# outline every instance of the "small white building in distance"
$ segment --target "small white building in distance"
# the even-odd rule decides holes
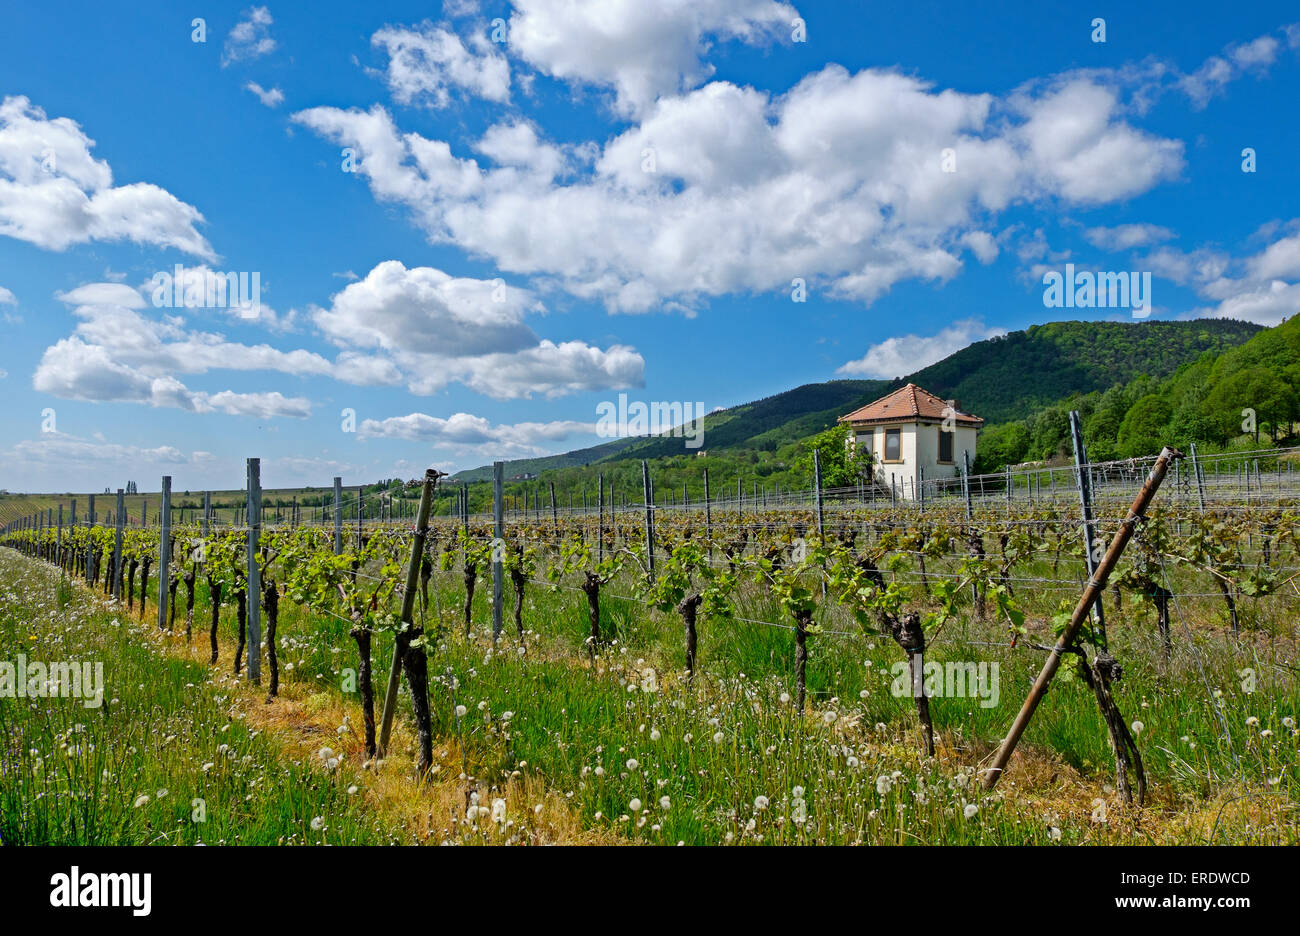
[[[884,488],[895,490],[900,498],[914,499],[921,481],[953,477],[961,472],[964,452],[972,465],[975,459],[977,433],[984,423],[983,419],[957,409],[953,402],[944,400],[914,384],[909,384],[838,419],[850,426],[849,445],[867,447],[874,457],[875,478]]]

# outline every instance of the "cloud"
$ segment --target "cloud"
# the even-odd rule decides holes
[[[63,398],[99,402],[127,402],[148,404],[153,407],[176,408],[197,413],[221,412],[232,415],[249,415],[265,418],[283,417],[306,418],[310,413],[310,402],[303,397],[289,398],[277,391],[265,393],[237,393],[229,390],[212,393],[191,390],[174,377],[167,375],[152,377],[114,359],[105,347],[89,344],[76,336],[60,340],[46,350],[33,377],[33,386],[36,390]]]
[[[151,478],[155,486],[160,475],[181,475],[174,490],[214,488],[241,470],[234,464],[224,467],[213,454],[201,450],[185,451],[171,445],[145,446],[123,442],[109,443],[97,434],[95,440],[59,432],[42,432],[35,438],[18,441],[0,456],[5,471],[2,486],[10,490],[83,491],[89,487],[87,466],[92,466],[96,477],[106,479],[99,484],[106,485],[113,478],[119,486],[125,478],[138,478],[146,491]],[[13,521],[14,516],[5,514],[6,508],[0,504],[0,523]],[[84,517],[85,501],[79,501],[79,515]]]
[[[1023,89],[1006,100],[934,89],[915,77],[873,68],[855,74],[831,64],[778,97],[718,81],[681,96],[659,99],[639,123],[605,143],[556,148],[517,123],[492,127],[474,147],[498,165],[456,156],[448,143],[400,131],[382,106],[365,111],[322,107],[295,113],[293,120],[362,155],[359,170],[378,200],[405,205],[433,243],[453,243],[505,271],[538,277],[538,285],[604,302],[611,311],[642,312],[669,307],[690,309],[711,296],[787,289],[794,276],[825,285],[831,294],[869,304],[904,279],[944,281],[960,272],[962,247],[991,254],[989,242],[965,237],[1016,201],[1054,200],[1087,207],[1131,198],[1182,172],[1182,143],[1145,133],[1126,123],[1116,89],[1078,76]],[[956,172],[941,169],[945,149],[956,153]]]
[[[17,299],[14,293],[10,290],[4,287],[0,287],[0,305],[17,305]]]
[[[269,35],[273,19],[267,6],[250,8],[231,30],[225,41],[221,62],[223,68],[234,62],[256,59],[272,52],[277,46],[276,40]]]
[[[509,64],[497,45],[479,33],[470,39],[471,49],[453,31],[427,22],[416,28],[384,27],[371,37],[371,46],[383,48],[389,58],[386,76],[389,88],[395,99],[402,104],[416,103],[434,109],[446,108],[450,103],[453,91],[459,90],[495,103],[504,103],[509,100],[510,78]]]
[[[444,0],[442,6],[444,15],[453,18],[463,18],[476,15],[480,9],[479,0]]]
[[[77,305],[72,312],[80,321],[75,330],[75,336],[109,351],[114,358],[145,374],[157,376],[167,372],[200,373],[215,369],[250,370],[272,370],[299,376],[312,376],[330,374],[334,366],[325,357],[303,350],[282,351],[266,344],[250,345],[227,341],[221,334],[187,329],[183,316],[167,314],[160,320],[141,313],[147,307],[135,291],[116,284],[88,284],[58,296],[66,302]],[[124,291],[120,297],[108,293],[108,287]]]
[[[987,232],[977,230],[968,232],[961,237],[961,242],[969,248],[976,256],[980,263],[987,265],[995,261],[999,254],[999,248],[994,237]]]
[[[481,139],[474,144],[474,149],[502,167],[513,167],[523,173],[533,182],[548,182],[568,169],[570,160],[564,148],[548,144],[541,140],[535,128],[529,123],[520,121],[512,123],[495,124],[486,131]]]
[[[1137,261],[1143,269],[1150,269],[1153,275],[1169,280],[1179,285],[1195,285],[1201,287],[1223,276],[1230,262],[1230,258],[1222,252],[1213,248],[1203,247],[1187,252],[1165,245]]]
[[[1282,45],[1281,41],[1273,35],[1263,35],[1251,41],[1227,46],[1221,54],[1210,57],[1189,75],[1172,70],[1174,86],[1188,97],[1196,109],[1204,109],[1214,97],[1224,92],[1227,86],[1247,74],[1253,74],[1257,77],[1264,75],[1275,62]],[[1282,28],[1291,48],[1296,48],[1296,43],[1290,41],[1292,26]]]
[[[462,412],[443,418],[416,412],[405,416],[364,420],[358,429],[358,438],[384,438],[426,443],[447,448],[461,454],[470,453],[503,457],[527,457],[548,454],[550,450],[539,443],[557,443],[574,436],[595,434],[595,424],[568,420],[494,425],[485,418]]]
[[[765,46],[789,37],[798,12],[792,5],[771,0],[665,0],[652,4],[629,0],[515,0],[508,31],[510,49],[535,69],[556,79],[614,89],[616,111],[626,116],[642,113],[659,98],[695,87],[710,76],[714,69],[701,59],[715,41],[737,40],[751,46]]]
[[[1015,104],[1027,121],[1012,133],[1025,145],[1025,168],[1033,174],[1044,190],[1058,194],[1070,202],[1089,205],[1121,201],[1145,192],[1160,182],[1176,178],[1183,168],[1183,142],[1156,137],[1120,121],[1122,110],[1117,89],[1079,78],[1066,78],[1039,96],[1015,95]]]
[[[530,291],[506,285],[504,281],[454,277],[431,267],[406,268],[399,260],[381,262],[362,279],[348,285],[333,297],[330,307],[313,309],[313,322],[326,337],[343,349],[372,351],[390,366],[385,375],[402,374],[411,392],[426,396],[457,380],[476,391],[500,399],[527,397],[535,392],[554,397],[577,391],[641,386],[644,375],[644,359],[631,348],[616,345],[603,350],[580,341],[556,342],[540,339],[524,320],[525,315],[546,310]]]
[[[147,304],[138,291],[122,283],[106,282],[87,283],[66,292],[56,292],[55,297],[66,304],[77,306],[117,305],[130,309],[143,309]]]
[[[889,379],[909,374],[937,362],[975,342],[1006,334],[1006,329],[986,327],[979,319],[968,319],[954,323],[933,336],[908,335],[892,337],[871,347],[862,358],[846,363],[835,372],[841,376]]]
[[[1170,229],[1152,224],[1139,223],[1108,227],[1100,226],[1087,229],[1084,233],[1085,239],[1094,246],[1104,250],[1117,251],[1146,246],[1175,238],[1176,234]]]
[[[297,314],[295,308],[282,315],[262,299],[261,293],[269,284],[263,283],[260,271],[215,271],[205,264],[187,266],[176,264],[170,268],[157,271],[137,289],[156,308],[188,310],[196,314],[212,311],[238,321],[242,325],[256,325],[278,333],[293,330]]]
[[[273,88],[269,90],[264,89],[261,85],[252,81],[245,83],[245,89],[255,94],[263,105],[269,108],[274,108],[284,101],[285,96],[279,88]]]
[[[188,455],[176,447],[167,445],[150,448],[121,444],[99,443],[65,433],[51,432],[41,434],[38,438],[20,441],[13,446],[13,452],[23,459],[43,464],[66,463],[83,467],[87,464],[114,463],[168,465],[203,464],[213,457],[206,452],[193,452]]]
[[[1261,281],[1278,278],[1300,279],[1300,233],[1293,233],[1277,240],[1262,251],[1245,262],[1250,279]]]
[[[131,402],[203,413],[218,412],[264,418],[309,416],[311,408],[308,399],[272,392],[199,391],[190,389],[175,375],[202,374],[215,370],[268,371],[300,377],[325,377],[359,385],[392,385],[403,378],[392,362],[353,350],[341,352],[334,361],[305,349],[282,350],[266,344],[249,345],[226,340],[220,333],[189,330],[182,315],[165,314],[161,319],[152,318],[139,292],[119,283],[90,283],[57,296],[71,305],[78,322],[73,334],[46,348],[32,378],[35,390],[62,398],[104,402]]]
[[[310,402],[304,398],[290,398],[277,391],[268,392],[240,393],[227,390],[212,394],[195,394],[196,406],[199,412],[217,411],[232,415],[243,415],[266,419],[280,417],[307,418],[311,411]]]
[[[342,347],[377,347],[392,351],[407,350],[452,356],[475,355],[496,351],[515,351],[536,344],[536,336],[521,320],[526,311],[542,311],[540,304],[526,291],[488,280],[455,277],[428,266],[408,269],[398,260],[378,263],[363,280],[352,283],[335,295],[330,309],[317,309],[312,317],[320,330]]]
[[[204,258],[215,258],[214,251],[194,226],[204,221],[198,210],[155,185],[140,182],[114,187],[109,163],[93,158],[89,150],[96,144],[69,118],[50,119],[26,97],[18,96],[0,100],[0,233],[51,250],[62,251],[69,246],[94,241],[130,241],[140,244],[174,248]]]
[[[1300,312],[1300,284],[1276,280],[1266,284],[1235,283],[1235,288],[1217,306],[1193,310],[1183,317],[1192,319],[1205,317],[1232,319],[1252,322],[1271,327]]]
[[[1156,275],[1195,289],[1202,298],[1217,304],[1186,312],[1185,318],[1211,317],[1244,320],[1271,327],[1300,311],[1300,218],[1285,225],[1267,225],[1259,235],[1275,238],[1255,254],[1234,258],[1212,247],[1202,247],[1188,253],[1165,246],[1140,261]]]

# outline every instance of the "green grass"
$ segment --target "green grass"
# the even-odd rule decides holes
[[[1271,796],[1267,822],[1232,809],[1219,825],[1219,841],[1296,842],[1297,735],[1281,723],[1300,709],[1291,675],[1259,662],[1269,652],[1213,630],[1197,630],[1196,645],[1210,689],[1185,642],[1169,663],[1162,661],[1152,626],[1135,612],[1113,624],[1112,649],[1128,669],[1116,692],[1124,713],[1145,726],[1140,736],[1158,829],[1118,824],[1099,829],[1091,816],[1093,798],[1117,802],[1111,791],[1113,760],[1093,694],[1066,667],[1025,737],[1025,749],[1077,772],[1077,789],[1044,788],[1028,799],[1006,792],[1019,782],[1014,773],[992,797],[977,792],[970,776],[1003,734],[1043,661],[1040,651],[1008,648],[1005,633],[971,620],[959,625],[931,653],[934,660],[984,660],[1000,664],[1000,702],[988,709],[969,699],[933,700],[934,721],[950,750],[935,763],[917,757],[913,701],[892,695],[890,667],[902,659],[893,642],[859,633],[813,637],[808,681],[813,714],[800,720],[780,695],[792,691],[793,635],[786,629],[737,621],[701,625],[700,676],[692,693],[674,675],[684,665],[679,622],[612,595],[602,601],[603,626],[619,636],[594,671],[585,664],[585,601],[572,590],[531,585],[526,589],[527,655],[509,635],[494,653],[486,627],[491,613],[483,582],[476,595],[472,639],[461,634],[459,572],[435,578],[445,628],[430,658],[435,735],[463,739],[479,783],[496,789],[517,770],[538,774],[568,798],[589,825],[623,825],[637,840],[699,844],[732,841],[1036,843],[1061,830],[1060,841],[1204,841],[1205,831],[1171,822],[1217,808],[1222,798],[1253,789]],[[296,678],[337,686],[342,668],[353,665],[343,625],[286,609],[280,622]],[[777,607],[747,594],[739,612],[746,618],[781,622]],[[807,821],[796,825],[788,816],[794,788],[803,787]],[[852,626],[835,610],[823,614],[826,630],[848,632]],[[1259,667],[1253,694],[1241,691],[1240,669]],[[639,830],[628,803],[654,804]],[[655,669],[658,692],[636,689],[648,669]],[[1215,699],[1231,733],[1230,745],[1211,701]],[[968,804],[978,806],[978,822],[963,816]],[[768,797],[768,811],[753,808],[758,796]],[[671,809],[659,810],[659,797],[668,795]],[[469,710],[457,723],[457,703]]]
[[[230,698],[208,667],[175,658],[143,635],[138,625],[103,605],[80,586],[61,580],[56,570],[0,549],[0,660],[15,662],[20,652],[32,661],[87,661],[103,663],[105,688],[102,706],[89,709],[80,698],[0,698],[0,834],[8,844],[260,844],[384,842],[397,841],[401,831],[378,822],[347,789],[352,782],[345,770],[327,771],[322,764],[295,761],[276,739],[250,729],[243,719],[231,716]]]
[[[1032,723],[1009,775],[992,795],[979,790],[976,772],[1007,728],[1044,658],[1025,644],[1010,650],[1005,630],[968,614],[948,627],[928,659],[998,663],[999,703],[986,709],[971,699],[934,699],[931,706],[942,749],[933,761],[919,757],[913,702],[889,691],[902,652],[889,640],[861,633],[836,606],[818,610],[824,633],[810,637],[809,716],[799,717],[782,693],[793,693],[793,634],[784,628],[740,621],[701,622],[698,677],[692,690],[677,676],[684,661],[680,621],[625,598],[632,584],[616,580],[601,599],[604,628],[618,638],[587,664],[585,600],[577,591],[530,583],[525,592],[526,655],[510,633],[494,651],[490,637],[490,577],[478,582],[471,638],[462,635],[460,572],[437,573],[426,624],[442,631],[430,650],[431,698],[441,777],[453,780],[464,764],[484,803],[531,778],[565,799],[584,827],[647,843],[1025,844],[1299,842],[1297,732],[1283,723],[1300,712],[1294,668],[1294,601],[1281,594],[1249,603],[1258,630],[1234,637],[1220,626],[1214,597],[1185,602],[1195,648],[1175,618],[1175,654],[1164,661],[1148,610],[1132,602],[1107,610],[1112,650],[1126,669],[1115,696],[1128,721],[1143,722],[1139,739],[1150,788],[1147,809],[1122,808],[1113,789],[1113,760],[1094,697],[1066,665]],[[5,733],[23,738],[4,782],[4,834],[32,841],[384,841],[402,836],[345,795],[337,777],[277,755],[274,741],[227,717],[223,689],[206,666],[170,660],[137,628],[96,608],[80,586],[58,586],[58,574],[0,549],[0,659],[10,658],[32,627],[47,658],[103,653],[118,701],[94,713],[67,704],[0,702]],[[341,687],[357,656],[344,622],[307,613],[284,601],[280,621],[282,681],[357,704]],[[740,617],[785,623],[772,601],[746,586],[738,596]],[[78,722],[94,733],[95,753],[57,759]],[[1032,621],[1050,617],[1063,595],[1025,592],[1022,598]],[[222,612],[220,673],[228,672],[234,645],[233,610]],[[375,642],[376,690],[380,694],[392,643],[385,634]],[[483,841],[482,822],[457,824],[443,835],[448,841]],[[194,640],[206,644],[207,597],[200,578]],[[206,796],[209,814],[205,828],[186,821],[192,796]],[[166,788],[169,796],[135,809],[134,797]],[[1017,571],[1024,577],[1051,573],[1046,562]],[[324,836],[309,830],[315,815],[328,817]],[[240,753],[223,761],[213,753],[224,742]],[[1093,816],[1098,798],[1108,805],[1105,823]],[[1240,673],[1249,667],[1256,677],[1248,693]],[[130,783],[95,781],[103,770]],[[1176,591],[1196,591],[1191,580],[1173,583]],[[35,772],[32,747],[48,766]],[[404,694],[398,718],[411,717]]]

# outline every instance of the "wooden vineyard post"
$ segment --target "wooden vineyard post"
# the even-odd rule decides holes
[[[824,539],[824,522],[822,480],[818,449],[813,449],[814,491],[815,497],[817,526],[819,539]]]
[[[966,520],[972,519],[972,506],[971,491],[969,481],[969,454],[968,450],[963,450],[963,459],[961,480],[962,484],[962,491],[964,500]]]
[[[504,461],[495,461],[493,465],[493,531],[492,552],[493,602],[492,612],[493,616],[492,633],[494,645],[502,630],[503,570],[504,534],[503,499]]]
[[[708,468],[703,469],[704,495],[706,538],[709,543],[709,554],[711,560],[712,558],[711,512],[709,480]]]
[[[88,538],[85,563],[85,577],[88,584],[92,581],[93,575],[94,550],[93,538]],[[93,537],[94,528],[96,523],[95,495],[91,493],[88,497],[88,526]]]
[[[121,600],[123,547],[124,497],[124,489],[118,488],[116,496],[116,506],[114,519],[115,529],[114,549],[111,568],[113,579],[111,593],[114,600]]]
[[[598,548],[598,555],[597,560],[598,564],[603,562],[603,554],[604,540],[603,536],[604,526],[604,512],[605,508],[604,495],[603,472],[598,475],[598,528],[597,532]]]
[[[969,453],[964,448],[963,453],[962,476],[962,485],[965,504],[965,517],[968,522],[973,519],[971,492],[969,481]],[[978,606],[979,596],[978,585],[975,581],[971,583],[972,604]],[[972,543],[972,555],[976,554]],[[979,534],[970,534],[974,536]]]
[[[645,531],[648,567],[648,576],[653,583],[654,576],[653,510],[650,479],[647,462],[642,460],[643,489],[645,509]]]
[[[211,493],[205,490],[203,501],[202,535],[205,540],[209,535],[211,516]]]
[[[260,573],[259,540],[262,519],[261,515],[260,458],[248,458],[247,463],[247,520],[248,524],[246,557],[247,565],[247,661],[249,678],[254,685],[260,685],[260,645],[261,577]]]
[[[1202,470],[1197,457],[1197,452],[1195,443],[1191,443],[1190,448],[1191,471],[1197,489],[1198,503],[1199,511],[1203,513],[1205,509],[1205,499],[1204,480]]]
[[[413,627],[414,606],[427,533],[433,495],[438,479],[445,474],[430,467],[425,473],[413,536],[411,556],[408,567],[399,626],[384,704],[377,751],[379,758],[386,755],[402,670],[405,669],[417,723],[418,748],[417,769],[422,778],[428,771],[432,762],[431,723],[427,685],[427,660],[421,643],[411,650],[411,643],[423,637],[423,630]]]
[[[333,480],[333,499],[334,555],[342,554],[342,477],[336,476]]]
[[[554,532],[558,536],[559,531],[558,524],[558,513],[556,499],[554,482],[549,482],[550,502]]]
[[[163,476],[160,512],[160,535],[158,577],[158,629],[162,630],[166,626],[169,595],[168,589],[170,568],[171,538],[170,500],[172,476]]]
[[[813,448],[814,486],[817,529],[820,549],[825,547],[822,479],[819,456],[819,449]],[[827,587],[824,574],[818,576],[821,583],[822,601],[826,600]]]
[[[1107,581],[1165,476],[1170,463],[1182,455],[1175,450],[1166,446],[1162,451],[1096,570],[1087,583],[1067,626],[1050,652],[1041,671],[999,749],[993,764],[984,774],[983,789],[990,790],[997,784],[1037,707],[1046,693],[1065,653],[1073,648],[1075,640],[1092,607],[1104,590]]]
[[[1071,410],[1069,415],[1076,469],[1076,477],[1080,498],[1083,541],[1085,549],[1085,563],[1090,578],[1095,577],[1098,559],[1095,549],[1095,530],[1092,499],[1092,470],[1087,458],[1086,447],[1083,439],[1080,416],[1078,410]],[[1102,646],[1106,645],[1103,601],[1098,601],[1093,610]]]

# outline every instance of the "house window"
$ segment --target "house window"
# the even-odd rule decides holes
[[[954,433],[946,431],[940,426],[938,440],[939,444],[938,449],[938,461],[942,463],[953,463]]]
[[[901,461],[901,429],[897,428],[885,429],[885,436],[884,459],[887,461]]]

